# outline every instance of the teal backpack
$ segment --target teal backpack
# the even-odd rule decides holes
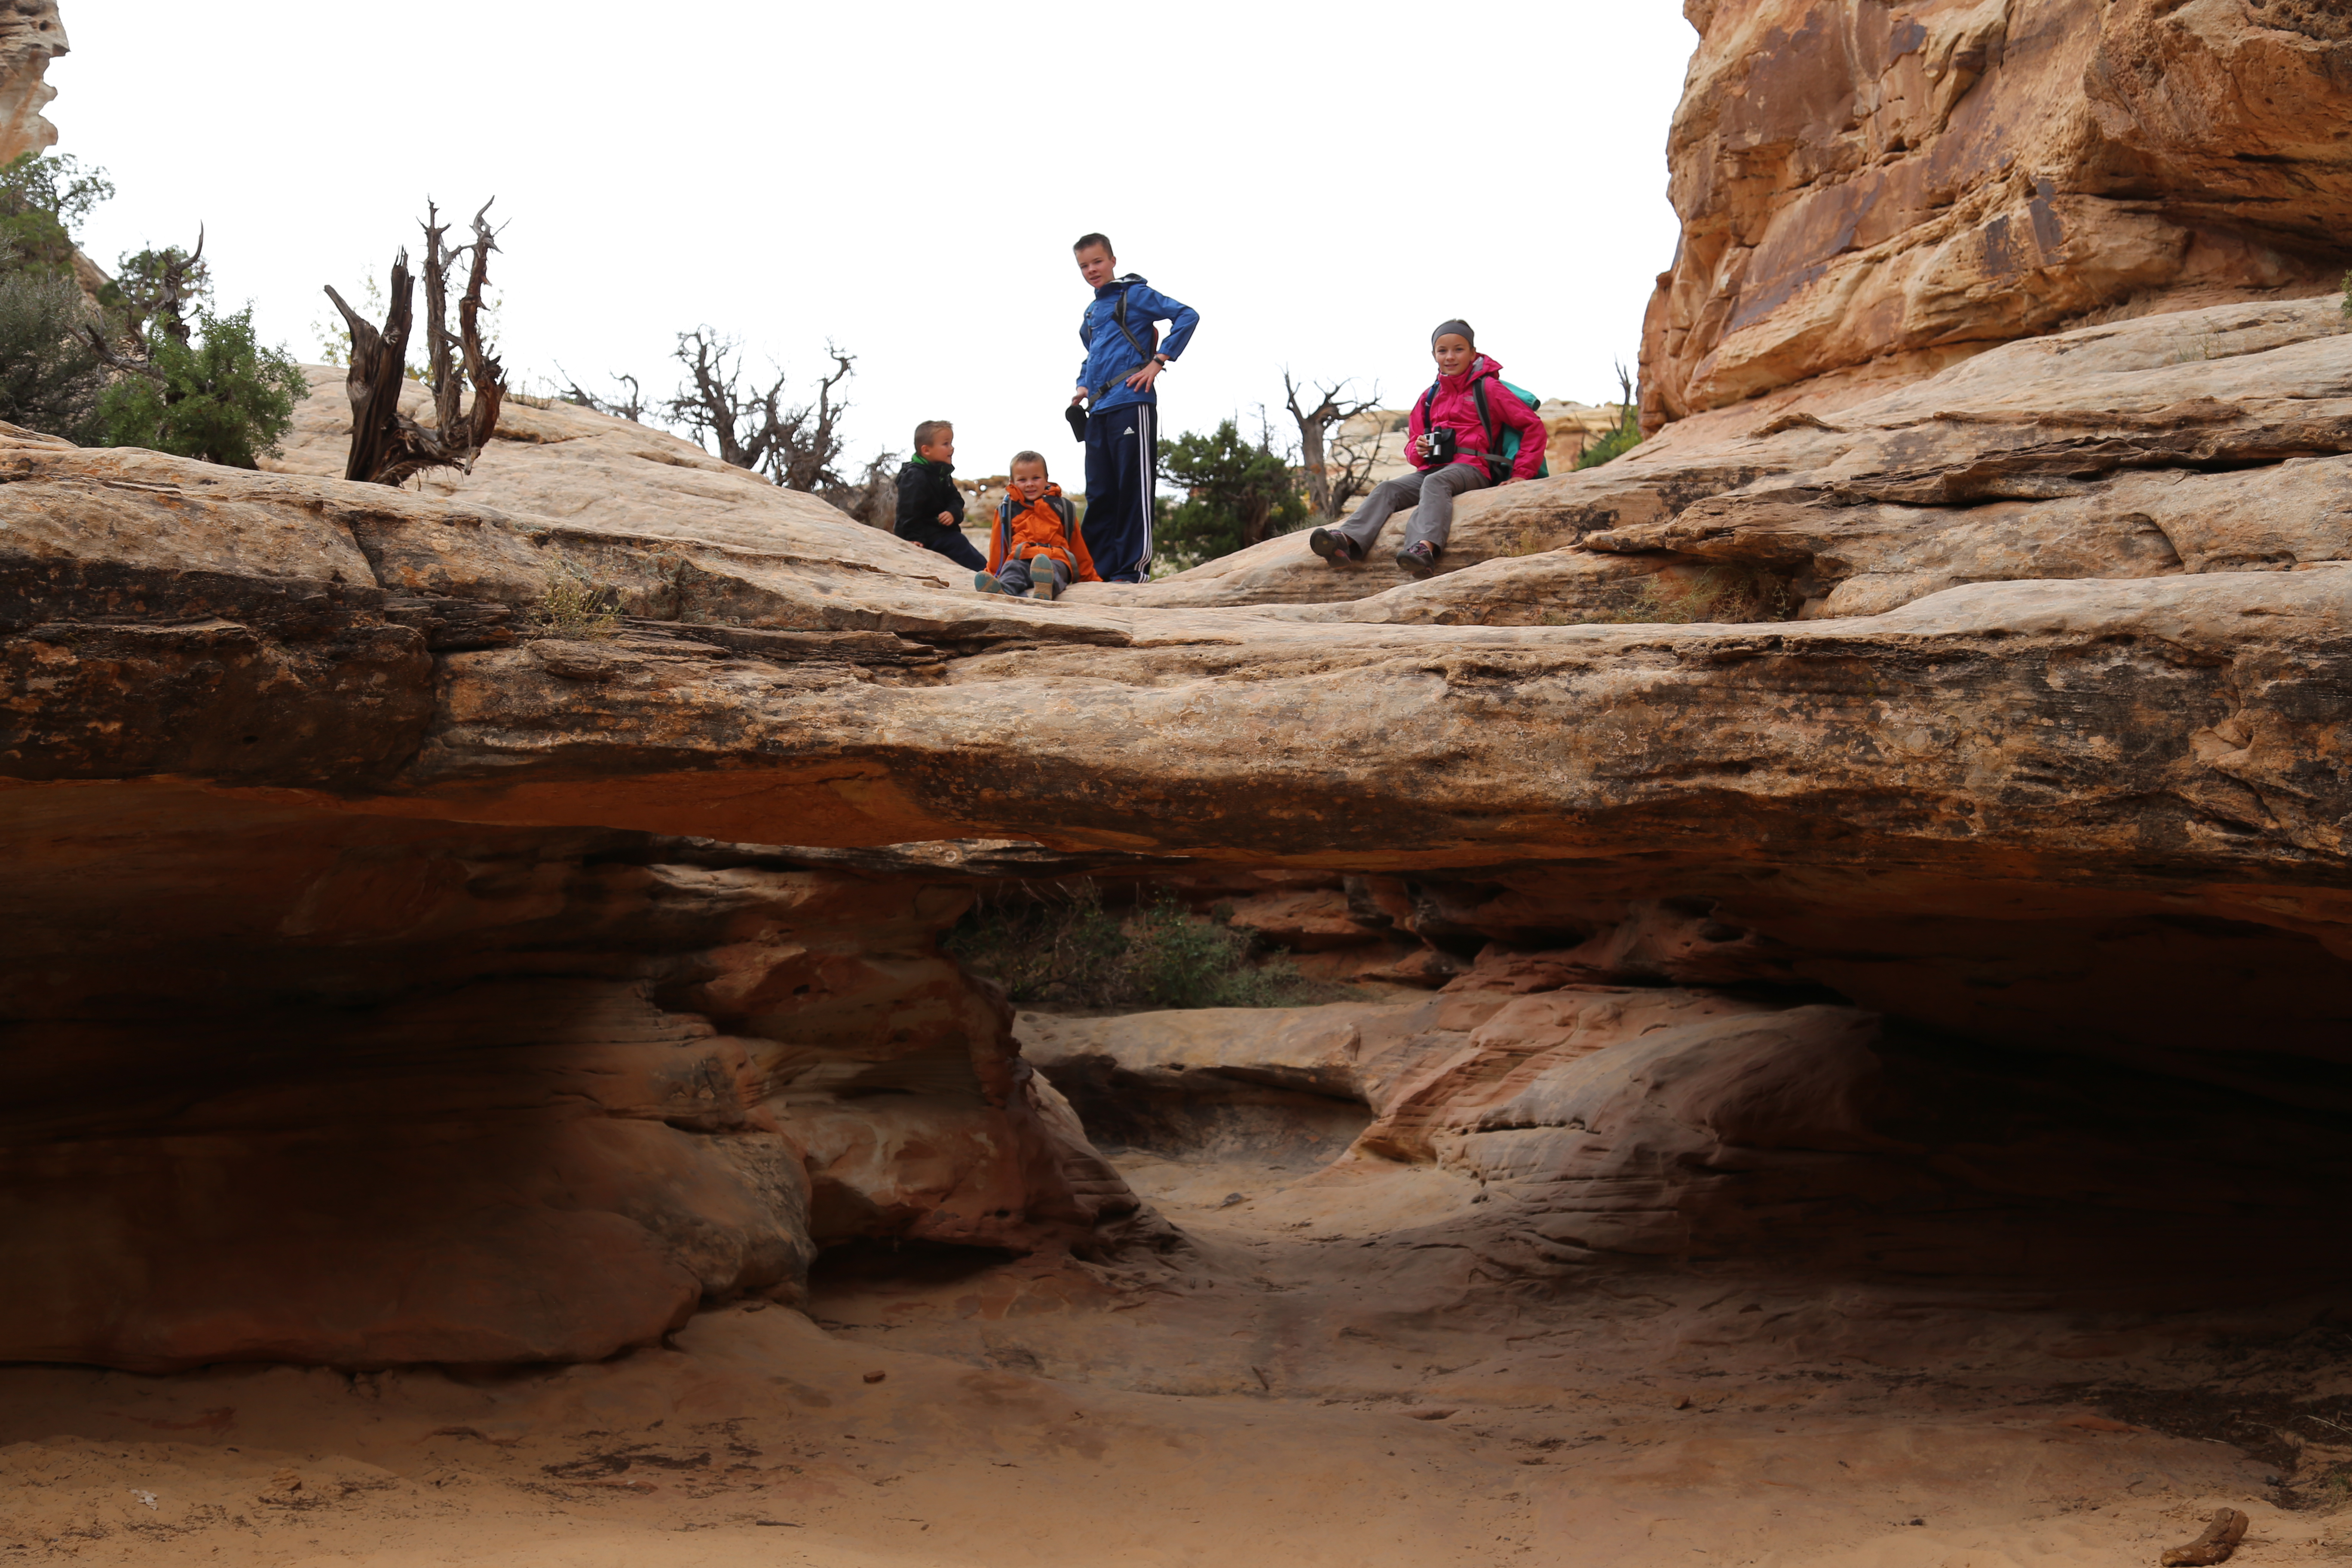
[[[1489,377],[1482,376],[1473,384],[1489,452],[1497,454],[1486,459],[1490,482],[1498,483],[1509,476],[1521,445],[1520,432],[1515,427],[1504,430],[1498,442],[1496,424],[1488,408],[1486,384]],[[1540,407],[1538,395],[1506,381],[1499,384],[1527,405],[1531,411]],[[1422,401],[1422,428],[1426,432],[1432,428],[1431,415],[1437,386],[1433,382]],[[1549,465],[1547,456],[1531,478],[1549,478]]]

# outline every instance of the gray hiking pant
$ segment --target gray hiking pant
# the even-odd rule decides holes
[[[1071,580],[1071,570],[1063,561],[1051,555],[1038,554],[1024,560],[1008,560],[997,574],[999,581],[1011,592],[1017,595],[1030,593],[1033,588],[1050,585],[1052,597],[1058,598]]]
[[[1417,472],[1384,481],[1371,490],[1361,506],[1337,529],[1368,555],[1391,514],[1401,508],[1412,507],[1414,512],[1406,532],[1404,546],[1424,542],[1442,549],[1450,533],[1454,500],[1458,495],[1488,487],[1491,482],[1482,467],[1454,462],[1436,470]]]

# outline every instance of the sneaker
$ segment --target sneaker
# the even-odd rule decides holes
[[[984,572],[975,574],[973,583],[976,590],[984,594],[1008,594],[1013,593],[999,578]]]
[[[1394,559],[1398,566],[1412,576],[1425,578],[1433,574],[1437,565],[1437,552],[1429,543],[1423,542],[1412,544],[1398,552]]]
[[[1050,579],[1034,583],[1027,596],[1031,598],[1051,601],[1057,597],[1056,588]]]
[[[1361,552],[1352,540],[1337,529],[1318,528],[1311,531],[1308,543],[1311,551],[1330,564],[1337,565],[1361,561]]]

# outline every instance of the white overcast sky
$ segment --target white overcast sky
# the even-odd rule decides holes
[[[120,191],[83,235],[102,265],[145,243],[190,242],[202,221],[222,303],[253,302],[263,334],[315,361],[327,281],[351,295],[416,233],[427,194],[464,215],[495,195],[503,355],[525,375],[636,374],[652,392],[672,388],[675,333],[703,321],[739,334],[806,388],[828,337],[856,354],[851,455],[905,447],[919,418],[957,421],[960,472],[999,473],[1013,449],[1037,445],[1073,479],[1076,449],[1061,420],[1080,355],[1074,331],[1087,295],[1069,252],[1079,232],[1108,231],[1123,265],[1203,313],[1194,345],[1160,387],[1166,432],[1281,405],[1280,372],[1374,381],[1395,406],[1426,383],[1428,329],[1462,314],[1514,381],[1550,397],[1613,398],[1612,361],[1633,362],[1645,299],[1675,247],[1663,148],[1694,36],[1672,0],[1484,0],[1479,4],[808,4],[802,0],[477,0],[451,7],[289,0],[62,0],[73,53],[51,66],[59,152],[106,169]]]

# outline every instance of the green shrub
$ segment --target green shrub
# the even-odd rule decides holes
[[[105,384],[105,373],[83,329],[97,319],[78,285],[70,279],[32,271],[0,273],[0,421],[87,446],[97,439],[97,407]]]
[[[1637,411],[1629,404],[1619,426],[1589,447],[1577,458],[1575,468],[1580,470],[1605,464],[1639,445],[1642,439]]]
[[[1163,479],[1187,493],[1183,500],[1162,502],[1154,528],[1158,553],[1187,565],[1231,553],[1300,526],[1311,515],[1286,453],[1275,450],[1265,434],[1254,443],[1240,436],[1235,420],[1228,419],[1209,434],[1192,433],[1174,437],[1162,450],[1160,466]]]
[[[258,347],[252,329],[251,308],[224,316],[199,306],[195,313],[195,334],[186,342],[161,330],[147,334],[144,369],[120,374],[99,400],[99,421],[104,445],[139,447],[238,468],[255,468],[291,425],[295,401],[309,395],[307,377],[283,349]]]
[[[70,156],[52,158],[30,152],[0,169],[0,267],[67,278],[74,275],[75,232],[92,208],[115,194],[101,170],[84,174]]]
[[[1087,1008],[1178,1008],[1295,1005],[1353,994],[1347,989],[1305,980],[1286,955],[1255,962],[1255,941],[1250,934],[1190,912],[1165,889],[1137,907],[1124,922],[1104,906],[1098,886],[1083,880],[1073,885],[1046,884],[977,906],[945,941],[946,950],[971,971],[1000,984],[1015,1004],[1045,1003]]]

